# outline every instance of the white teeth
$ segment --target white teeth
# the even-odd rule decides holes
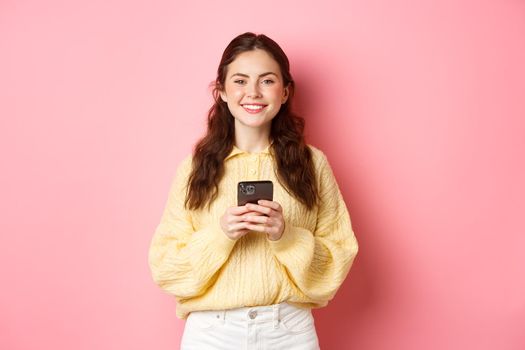
[[[258,110],[263,108],[263,106],[257,105],[243,105],[243,107],[249,109],[254,110]]]

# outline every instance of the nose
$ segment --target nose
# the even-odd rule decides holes
[[[248,84],[247,88],[246,93],[248,97],[253,98],[261,97],[261,96],[258,83],[256,81],[255,83],[249,84]]]

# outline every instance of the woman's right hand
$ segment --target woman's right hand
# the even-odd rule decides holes
[[[226,235],[231,239],[236,240],[242,237],[247,234],[250,230],[246,228],[248,223],[244,221],[245,214],[250,213],[250,215],[262,215],[256,212],[252,212],[245,207],[247,206],[234,206],[228,208],[223,215],[220,220],[220,224],[221,228]]]

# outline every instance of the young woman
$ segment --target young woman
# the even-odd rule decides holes
[[[197,144],[192,155],[185,158],[178,167],[161,221],[156,230],[150,247],[149,262],[154,280],[164,290],[175,297],[177,317],[187,319],[180,349],[273,349],[302,350],[319,349],[311,308],[323,307],[332,299],[346,277],[358,250],[349,215],[326,156],[318,149],[305,143],[303,135],[304,120],[291,112],[294,85],[287,57],[278,44],[266,36],[245,33],[233,39],[223,53],[213,91],[215,102],[209,112],[207,133]],[[261,200],[256,204],[237,205],[237,186],[239,181],[270,180],[274,185],[273,201]]]

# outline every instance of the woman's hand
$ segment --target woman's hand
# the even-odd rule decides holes
[[[221,228],[226,235],[231,239],[236,240],[247,234],[251,230],[247,226],[247,224],[244,220],[244,215],[247,214],[257,215],[257,213],[250,213],[250,210],[244,206],[235,206],[227,208],[220,220],[220,224]]]
[[[279,240],[284,232],[285,224],[281,205],[275,201],[259,200],[258,205],[249,203],[244,206],[247,208],[248,212],[243,215],[243,219],[246,225],[244,226],[249,230],[265,233],[267,234],[270,240]]]

